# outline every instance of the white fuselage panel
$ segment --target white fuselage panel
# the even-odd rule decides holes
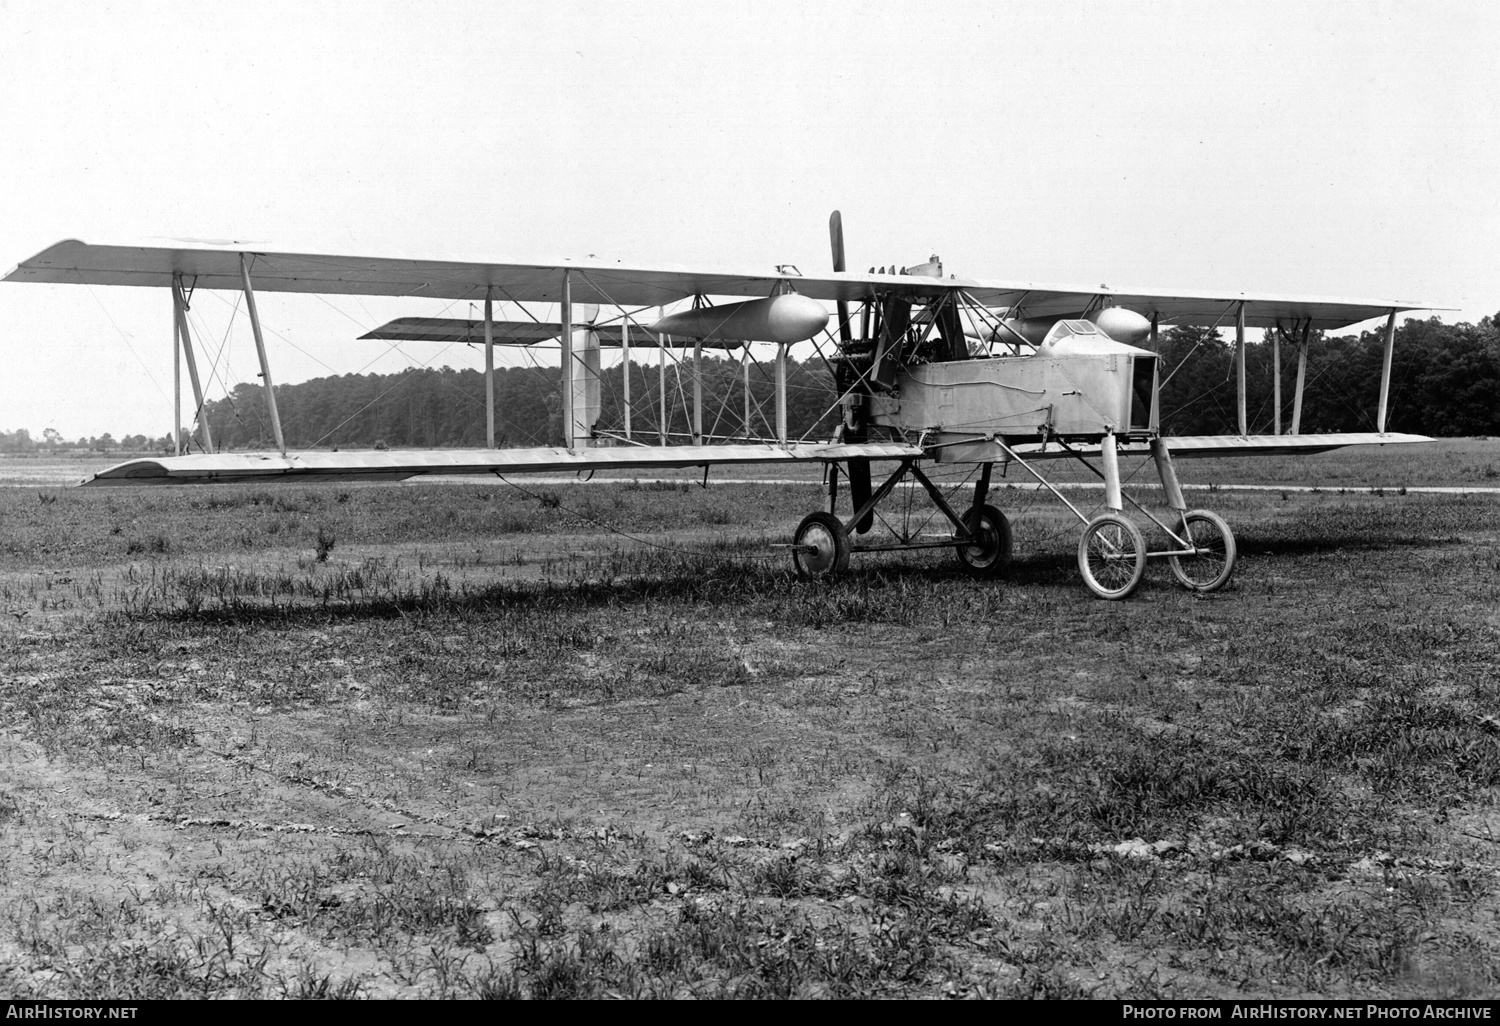
[[[871,423],[924,434],[942,440],[991,436],[1052,436],[1097,438],[1109,433],[1149,432],[1155,430],[1155,355],[1120,345],[1118,352],[1038,354],[932,363],[912,367],[898,375],[895,395],[872,397]]]

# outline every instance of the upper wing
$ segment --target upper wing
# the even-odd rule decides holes
[[[918,299],[935,298],[958,288],[984,307],[1019,306],[1032,317],[1077,315],[1098,302],[1128,307],[1163,324],[1233,323],[1238,304],[1245,303],[1246,324],[1259,327],[1308,322],[1315,328],[1336,329],[1399,311],[1439,309],[1430,304],[1395,300],[1331,299],[1250,293],[1190,293],[887,274],[835,273],[813,277],[777,273],[674,269],[565,262],[549,264],[358,257],[260,251],[237,245],[117,246],[65,240],[18,264],[2,280],[105,285],[170,286],[174,274],[184,274],[197,288],[241,289],[241,253],[251,257],[251,276],[257,290],[333,294],[420,296],[457,300],[479,300],[491,289],[496,299],[529,302],[559,302],[564,270],[569,272],[571,299],[576,303],[641,306],[665,305],[693,296],[766,297],[784,281],[812,299],[858,301],[893,292]]]
[[[571,271],[570,294],[573,303],[642,306],[666,305],[695,295],[766,297],[786,276],[775,273],[745,273],[657,268],[637,268],[569,262],[541,264],[454,260],[425,260],[286,253],[201,245],[165,247],[97,245],[67,239],[20,263],[3,280],[104,285],[170,286],[174,274],[182,274],[198,288],[241,289],[241,252],[251,256],[250,274],[256,290],[334,294],[429,297],[459,300],[479,300],[492,288],[496,299],[530,302],[559,302],[564,271]],[[861,282],[795,278],[799,291],[816,299],[860,298],[865,287]],[[874,276],[899,281],[899,276]],[[802,290],[804,281],[816,287]]]

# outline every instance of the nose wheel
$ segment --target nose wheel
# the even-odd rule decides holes
[[[1237,554],[1234,536],[1226,522],[1216,514],[1207,510],[1193,510],[1183,514],[1183,536],[1193,550],[1192,554],[1170,555],[1168,560],[1173,576],[1185,587],[1203,594],[1216,591],[1228,582],[1234,570]]]
[[[1125,599],[1137,588],[1144,574],[1147,558],[1147,550],[1142,534],[1132,521],[1119,513],[1107,512],[1088,522],[1080,541],[1077,554],[1079,569],[1087,587],[1098,597],[1109,600]]]

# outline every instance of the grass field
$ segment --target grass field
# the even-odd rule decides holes
[[[808,485],[581,484],[75,490],[0,488],[0,991],[14,997],[447,996],[1494,997],[1500,990],[1500,496],[1400,494],[1400,485],[1493,485],[1500,444],[1466,440],[1411,455],[1336,454],[1249,471],[1226,460],[1182,465],[1189,481],[1320,485],[1322,492],[1193,493],[1235,526],[1242,559],[1233,585],[1206,598],[1182,591],[1156,563],[1132,600],[1102,603],[1083,589],[1071,554],[1078,534],[1056,503],[1019,489],[992,493],[1016,520],[1017,562],[1002,582],[975,581],[946,553],[855,558],[850,576],[834,584],[799,584],[779,543],[817,499]]]

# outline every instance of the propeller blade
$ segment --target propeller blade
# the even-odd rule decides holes
[[[851,500],[856,511],[872,496],[872,486],[869,461],[849,461],[846,465]],[[834,272],[846,271],[846,262],[841,213],[836,210],[830,215],[829,228]],[[840,299],[836,303],[841,343],[846,346],[852,341],[852,329],[847,301]],[[862,441],[866,437],[862,414],[857,421],[853,431],[845,431],[845,438]],[[860,534],[867,533],[873,525],[873,511],[855,525],[855,531]]]
[[[835,209],[830,216],[829,227],[833,269],[836,273],[846,271],[845,250],[841,212]],[[836,305],[841,342],[847,345],[852,339],[849,310],[847,301],[841,299],[836,301]]]
[[[842,225],[841,212],[836,210],[830,215],[829,226],[833,265],[833,271],[838,272],[846,270],[845,250]]]

